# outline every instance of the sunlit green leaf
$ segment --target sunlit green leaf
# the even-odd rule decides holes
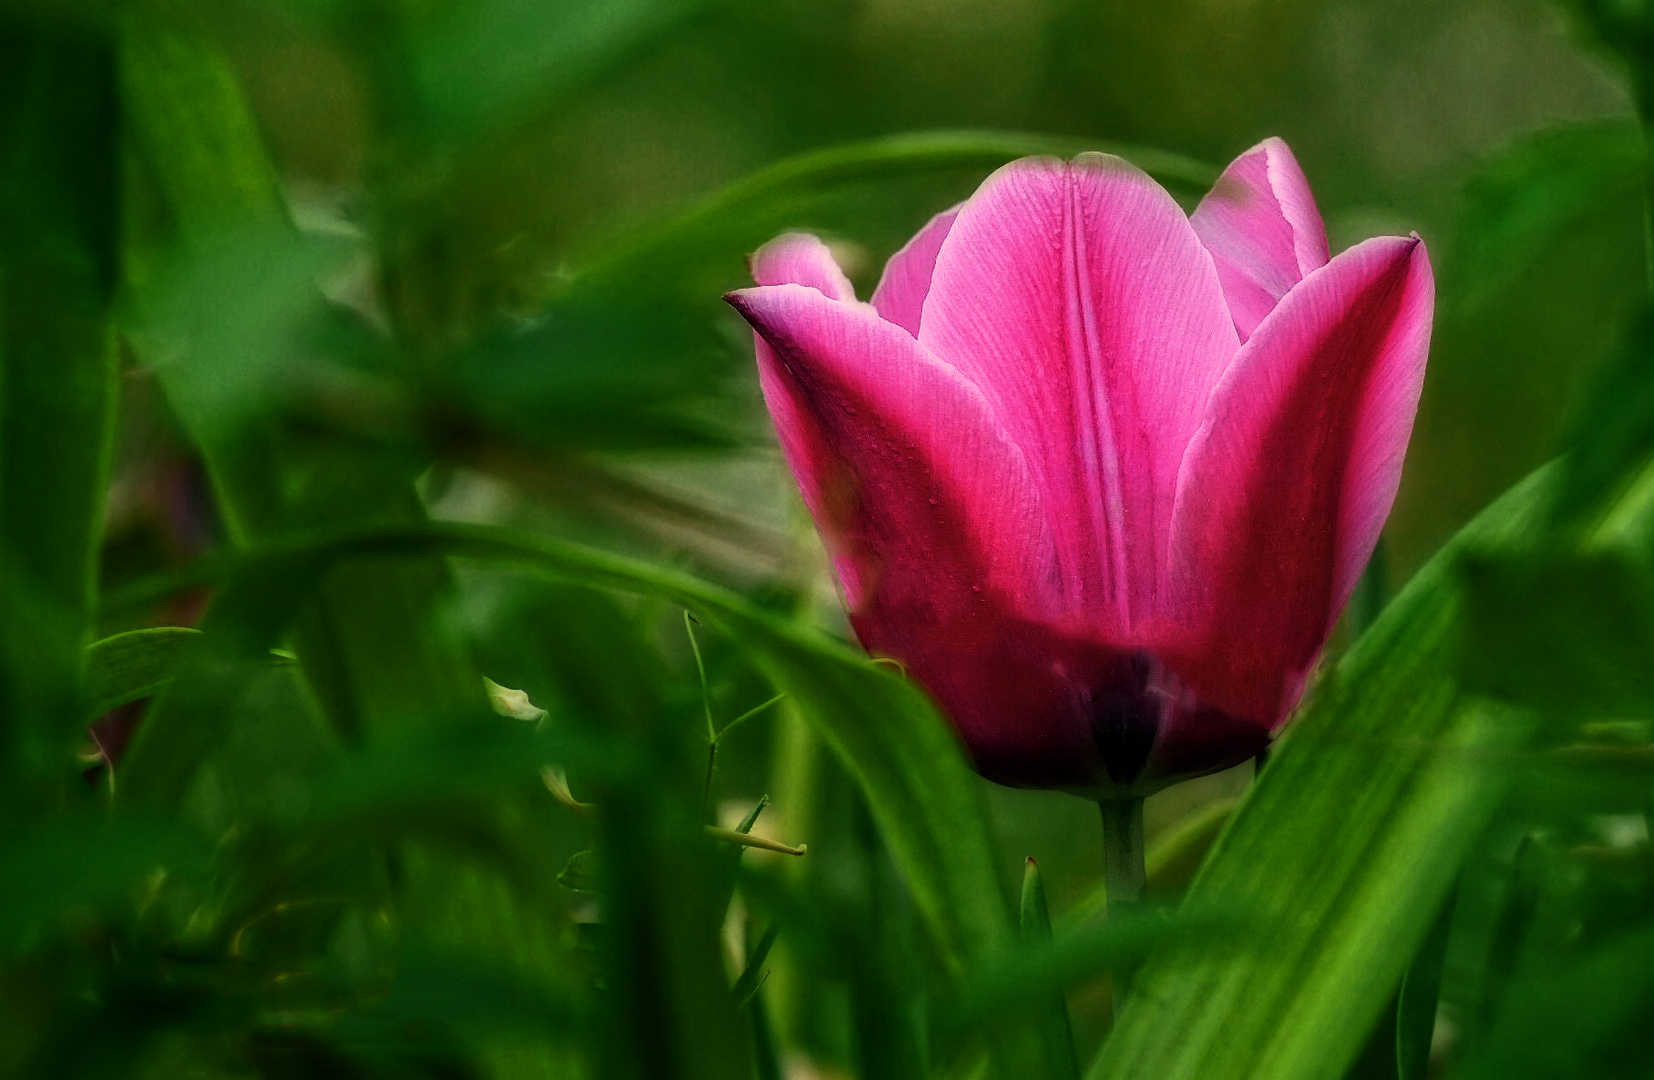
[[[1552,469],[1525,480],[1471,524],[1389,604],[1381,617],[1319,685],[1314,700],[1290,728],[1194,882],[1185,903],[1207,910],[1244,911],[1261,919],[1267,947],[1156,958],[1143,969],[1114,1033],[1090,1073],[1091,1077],[1307,1078],[1339,1073],[1355,1056],[1395,992],[1407,964],[1501,792],[1504,778],[1493,762],[1525,737],[1525,719],[1489,705],[1460,699],[1455,683],[1452,647],[1464,619],[1452,581],[1457,558],[1468,545],[1521,534],[1543,522],[1558,474]]]

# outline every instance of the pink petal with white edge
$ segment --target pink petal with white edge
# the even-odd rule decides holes
[[[1286,143],[1272,137],[1238,157],[1226,170],[1192,215],[1191,224],[1213,256],[1240,337],[1245,341],[1285,293],[1310,273],[1329,262],[1329,250],[1322,221],[1309,185]]]
[[[900,327],[882,320],[869,305],[836,302],[807,286],[782,285],[741,290],[727,297],[768,347],[760,350],[760,381],[789,464],[826,544],[852,613],[894,605],[943,621],[967,616],[989,593],[1016,607],[1049,579],[1052,557],[1037,496],[1020,450],[1009,441],[980,392],[928,353]]]
[[[961,207],[957,206],[934,217],[900,250],[888,261],[871,301],[882,317],[918,336],[923,305],[930,288],[937,255]]]
[[[1239,343],[1211,258],[1175,201],[1147,175],[1118,158],[1089,153],[1072,162],[1030,158],[1001,168],[966,202],[942,243],[920,325],[919,342],[983,389],[1009,435],[1027,453],[1054,531],[1060,564],[1064,623],[1120,644],[1131,640],[1134,625],[1155,611],[1181,455],[1202,419],[1206,399]]]
[[[853,287],[825,244],[817,236],[801,233],[787,233],[767,243],[754,254],[749,261],[752,276],[759,285],[801,284],[815,289],[831,299],[849,301],[855,300]]]
[[[1208,418],[1189,448],[1178,487],[1170,556],[1171,592],[1157,652],[1202,699],[1231,714],[1274,725],[1295,705],[1304,680],[1373,549],[1395,495],[1423,381],[1434,301],[1433,277],[1425,246],[1415,238],[1374,238],[1342,254],[1287,293],[1239,353],[1213,396]]]

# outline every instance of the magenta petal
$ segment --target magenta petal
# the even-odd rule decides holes
[[[905,328],[917,338],[923,304],[929,291],[937,254],[961,208],[957,206],[934,217],[900,250],[888,262],[870,301],[883,318]]]
[[[983,389],[1009,435],[1027,454],[1055,533],[1063,593],[1082,628],[1107,641],[1124,644],[1156,605],[1180,457],[1201,420],[1208,394],[1239,344],[1211,258],[1175,201],[1147,175],[1117,158],[1089,153],[1072,162],[1029,158],[996,171],[964,206],[941,244],[918,335],[921,343]]]
[[[858,636],[871,653],[894,657],[943,704],[984,774],[1010,784],[1080,787],[1094,782],[1101,768],[1086,694],[1093,683],[1111,679],[1117,658],[1106,648],[1068,639],[1031,614],[1051,606],[1054,557],[1037,492],[1020,450],[1009,441],[981,392],[924,350],[902,327],[882,320],[870,306],[832,302],[806,286],[787,285],[743,290],[728,297],[760,335],[760,380],[785,453],[832,559]]]
[[[750,258],[750,267],[753,278],[761,286],[788,284],[806,285],[835,300],[851,301],[855,299],[853,287],[832,256],[826,244],[812,234],[788,233],[768,242]]]
[[[1307,275],[1327,263],[1330,254],[1321,218],[1308,184],[1290,150],[1282,140],[1272,137],[1235,159],[1190,217],[1193,227],[1214,258],[1239,335],[1245,340],[1287,291]]]
[[[937,618],[953,618],[989,591],[1010,603],[1038,605],[1051,558],[1037,495],[1020,450],[1010,442],[979,391],[920,347],[902,328],[882,320],[870,306],[835,302],[807,286],[783,285],[738,291],[728,296],[768,348],[760,351],[760,380],[785,453],[828,548],[852,613],[892,603],[931,609]]]
[[[1294,705],[1317,654],[1369,556],[1394,498],[1422,384],[1434,299],[1433,277],[1424,245],[1416,237],[1372,239],[1340,255],[1286,294],[1235,358],[1213,395],[1207,420],[1189,447],[1178,486],[1170,553],[1166,637],[1157,650],[1204,701],[1236,716],[1275,724]]]

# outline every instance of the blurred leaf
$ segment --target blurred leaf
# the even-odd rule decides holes
[[[764,974],[764,965],[779,933],[780,927],[778,923],[772,923],[752,948],[747,958],[745,967],[732,989],[732,994],[743,1006],[748,1004],[760,988]]]
[[[486,960],[427,944],[404,949],[389,993],[367,1010],[344,1016],[332,1032],[341,1044],[357,1049],[379,1046],[409,1046],[409,1024],[439,1025],[530,1034],[543,1038],[577,1034],[585,1020],[581,1006],[552,987],[532,982],[511,968],[489,966]]]
[[[1624,552],[1567,555],[1494,549],[1466,561],[1467,628],[1464,677],[1468,688],[1573,722],[1604,718],[1654,717],[1654,672],[1648,660],[1654,653],[1654,568]]]
[[[1454,899],[1451,894],[1444,904],[1435,924],[1420,946],[1404,976],[1396,1009],[1395,1055],[1397,1080],[1429,1080],[1432,1043],[1438,1015],[1444,963],[1454,918]]]
[[[758,170],[681,214],[641,226],[629,234],[608,238],[573,263],[585,274],[612,279],[624,269],[651,270],[657,276],[727,274],[708,253],[746,254],[785,228],[800,226],[798,215],[827,192],[849,185],[929,171],[968,169],[990,170],[1019,157],[1043,154],[1068,157],[1090,150],[1116,153],[1172,188],[1203,191],[1217,178],[1215,169],[1192,159],[1156,149],[1071,136],[1018,132],[944,130],[882,137],[803,153]]]
[[[1305,1078],[1339,1074],[1355,1057],[1391,996],[1453,880],[1467,846],[1479,834],[1502,789],[1502,775],[1484,756],[1520,744],[1527,726],[1521,717],[1460,698],[1453,680],[1452,644],[1464,625],[1452,571],[1465,548],[1490,539],[1523,535],[1541,522],[1559,476],[1555,467],[1530,476],[1485,511],[1417,575],[1317,688],[1315,697],[1280,742],[1191,888],[1185,903],[1201,910],[1254,911],[1268,929],[1270,947],[1204,955],[1181,954],[1153,959],[1141,971],[1113,1035],[1091,1071],[1091,1077]]]
[[[559,0],[553,4],[533,0],[466,0],[448,5],[417,34],[410,60],[410,74],[421,117],[438,142],[457,141],[514,118],[531,108],[545,110],[616,63],[679,27],[685,20],[709,6],[710,0]]]
[[[265,151],[258,124],[242,94],[234,71],[225,57],[191,31],[157,16],[153,8],[129,5],[120,20],[120,74],[123,104],[129,113],[128,129],[144,166],[170,206],[169,223],[192,239],[205,239],[249,222],[282,223],[287,218],[275,171]]]
[[[0,951],[11,953],[30,944],[45,920],[105,909],[131,900],[151,875],[164,871],[197,871],[205,865],[207,848],[195,834],[174,824],[141,820],[102,822],[62,818],[0,838],[0,879],[8,883],[0,893]]]
[[[528,324],[503,326],[464,349],[429,393],[451,450],[463,456],[486,449],[491,434],[557,450],[716,449],[754,438],[759,426],[736,427],[727,397],[748,384],[729,382],[729,343],[717,334],[718,294],[735,283],[746,255],[783,229],[800,227],[825,197],[846,189],[929,172],[994,168],[1014,158],[1037,153],[1071,154],[1110,147],[1074,137],[1020,133],[943,131],[881,138],[797,155],[760,170],[691,208],[602,239],[571,257],[572,274]],[[1205,188],[1214,171],[1189,159],[1144,147],[1112,147],[1168,184]]]
[[[1246,925],[1238,913],[1217,914],[1188,911],[1167,919],[1151,913],[1116,918],[1068,931],[1041,943],[1035,943],[988,958],[964,980],[947,1022],[961,1030],[983,1025],[1010,1025],[1026,1021],[1030,1013],[1045,1009],[1050,996],[1110,971],[1122,970],[1160,952],[1235,955],[1237,950],[1219,947],[1220,942],[1234,942],[1237,928]],[[1252,951],[1242,944],[1239,954],[1248,956]]]
[[[1469,304],[1483,303],[1533,263],[1535,256],[1587,215],[1615,199],[1634,200],[1648,182],[1648,149],[1642,132],[1632,123],[1617,121],[1593,126],[1551,128],[1517,142],[1492,160],[1468,187],[1460,227],[1461,243],[1457,254],[1469,288],[1464,299]]]
[[[594,893],[601,893],[600,875],[595,867],[596,859],[596,852],[589,849],[575,853],[557,877],[558,884],[575,892]]]
[[[778,618],[717,587],[671,571],[612,554],[501,528],[432,522],[426,525],[346,528],[271,543],[243,561],[240,575],[272,596],[258,611],[268,619],[276,598],[292,606],[295,584],[275,574],[275,568],[289,567],[313,580],[330,561],[361,553],[421,555],[436,551],[455,557],[502,563],[583,585],[666,598],[714,622],[752,652],[845,763],[861,785],[937,943],[951,966],[1011,941],[1013,923],[1008,901],[988,853],[993,849],[979,782],[967,764],[956,737],[918,689],[843,645]],[[223,563],[202,564],[203,576],[223,571]]]
[[[318,279],[351,253],[351,245],[337,237],[305,236],[280,223],[222,233],[179,251],[171,262],[160,267],[151,286],[140,293],[141,323],[138,340],[164,380],[171,403],[195,440],[204,447],[241,438],[255,421],[291,403],[319,358],[317,348],[329,320]]]
[[[1582,530],[1605,529],[1622,534],[1630,527],[1637,530],[1634,535],[1616,537],[1649,550],[1653,545],[1648,516],[1640,511],[1651,494],[1648,467],[1654,460],[1654,309],[1647,309],[1628,328],[1617,359],[1598,377],[1571,422],[1566,443],[1570,449],[1562,464],[1566,476],[1560,487],[1553,515],[1557,526]],[[1619,521],[1611,520],[1617,509]]]
[[[199,631],[184,627],[157,627],[118,634],[101,640],[89,647],[86,663],[86,682],[92,704],[87,713],[94,718],[116,707],[155,694],[170,680],[177,666],[181,651],[199,636]]]
[[[114,86],[114,61],[106,40],[95,32],[0,12],[0,473],[0,773],[0,816],[43,805],[60,805],[74,738],[63,718],[77,715],[80,667],[89,635],[113,428],[116,365],[109,316],[116,275],[119,128]]]
[[[1646,1036],[1650,1017],[1654,1017],[1654,931],[1645,927],[1559,967],[1536,972],[1513,986],[1486,1048],[1464,1071],[1472,1080],[1502,1080],[1507,1077],[1568,1078],[1583,1076],[1629,1079],[1647,1077],[1649,1063]]]

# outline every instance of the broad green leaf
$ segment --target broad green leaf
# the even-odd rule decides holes
[[[1459,555],[1471,545],[1523,534],[1543,520],[1558,475],[1554,468],[1530,476],[1482,514],[1420,572],[1320,684],[1314,699],[1290,728],[1194,882],[1185,903],[1198,909],[1240,911],[1261,918],[1259,948],[1155,958],[1139,973],[1135,991],[1089,1075],[1096,1080],[1114,1077],[1292,1079],[1340,1075],[1366,1040],[1453,881],[1465,850],[1483,827],[1503,787],[1493,754],[1519,744],[1528,728],[1525,719],[1489,704],[1461,698],[1455,685],[1453,650],[1464,619],[1453,577]]]
[[[199,637],[199,630],[183,627],[157,627],[117,634],[94,643],[88,651],[86,662],[86,686],[91,705],[86,714],[95,717],[114,708],[156,693],[171,680],[183,649]]]

